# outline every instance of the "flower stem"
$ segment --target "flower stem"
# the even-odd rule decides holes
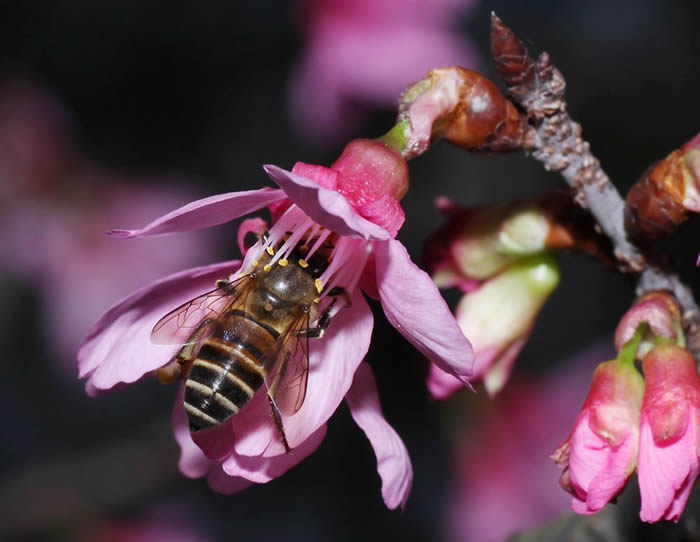
[[[634,334],[630,340],[625,343],[619,352],[617,358],[619,364],[626,365],[633,365],[636,359],[636,354],[643,337],[650,331],[650,326],[645,322],[643,322],[638,325]]]

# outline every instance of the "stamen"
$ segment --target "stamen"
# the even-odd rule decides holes
[[[319,278],[315,280],[315,286],[319,294],[323,291],[323,284],[320,278]]]
[[[277,263],[282,267],[284,267],[288,265],[288,260],[284,258],[280,258]]]
[[[275,253],[274,248],[271,246],[267,246],[266,250],[269,255],[273,256]]]
[[[299,259],[298,262],[299,266],[303,268],[307,268],[309,264],[308,263],[307,261],[302,258],[303,259]]]
[[[263,269],[265,272],[269,272],[271,269],[271,265],[269,264],[265,264],[267,265],[264,265]]]
[[[259,265],[259,261],[255,260],[252,262],[252,266],[255,267],[257,267]]]
[[[330,231],[324,228],[319,234],[319,236],[317,240],[309,252],[305,255],[305,259],[309,260],[314,253],[322,246],[331,233]]]

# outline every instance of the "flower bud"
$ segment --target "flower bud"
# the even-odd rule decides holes
[[[635,469],[637,461],[640,413],[644,388],[644,381],[633,365],[612,360],[601,364],[595,370],[590,390],[570,436],[552,455],[552,459],[565,469],[559,483],[573,495],[572,507],[577,513],[591,514],[599,511],[622,490]]]
[[[689,212],[700,212],[700,133],[684,145],[650,167],[627,194],[625,212],[625,226],[629,235],[638,242],[651,241],[671,233],[688,218]]]
[[[482,150],[502,152],[530,147],[530,130],[525,116],[521,115],[512,103],[506,99],[496,85],[479,73],[455,66],[430,71],[425,78],[406,89],[399,99],[399,122],[408,121],[409,129],[407,134],[409,157],[423,153],[433,139],[443,137],[455,145],[472,150]]]
[[[464,334],[469,337],[475,352],[474,379],[482,379],[489,394],[495,394],[503,387],[510,373],[513,363],[529,336],[541,307],[558,284],[559,272],[555,258],[551,254],[545,253],[519,262],[483,284],[479,288],[463,297],[456,310],[455,316]],[[429,378],[428,387],[435,397],[444,398],[462,386],[458,380],[433,366]]]
[[[609,241],[598,233],[590,216],[575,205],[571,193],[564,191],[556,191],[531,198],[522,199],[507,204],[461,209],[441,198],[439,205],[448,216],[447,222],[439,229],[428,237],[425,243],[424,260],[436,283],[442,287],[467,285],[466,290],[473,289],[471,283],[486,279],[523,257],[538,253],[548,248],[581,250],[607,262],[612,259]]]
[[[687,350],[672,344],[662,344],[655,347],[645,356],[643,363],[646,385],[641,417],[638,474],[641,498],[640,516],[643,521],[654,522],[663,519],[678,521],[700,470],[700,462],[698,458],[698,398],[700,394],[700,384],[695,361]]]
[[[638,348],[636,358],[641,360],[653,346],[658,336],[676,341],[682,336],[681,317],[679,304],[671,292],[660,290],[647,292],[637,300],[621,319],[615,333],[615,344],[618,351],[633,337],[639,325],[646,322],[649,326],[649,331],[643,336]]]

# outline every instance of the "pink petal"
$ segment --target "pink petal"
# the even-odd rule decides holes
[[[334,232],[346,236],[381,240],[391,238],[389,232],[359,215],[342,195],[337,192],[322,187],[314,181],[285,170],[273,165],[267,165],[263,167],[268,175],[282,188],[289,198],[296,204],[311,218],[319,224]]]
[[[394,509],[400,506],[404,507],[412,486],[413,472],[409,456],[406,447],[396,432],[387,422],[382,413],[374,377],[371,369],[366,363],[362,363],[357,369],[353,383],[346,397],[353,418],[360,428],[364,431],[374,450],[377,460],[377,468],[382,481],[382,496],[388,508]]]
[[[577,420],[570,441],[569,466],[570,478],[573,486],[581,496],[587,494],[593,479],[606,468],[609,451],[609,444],[591,429],[589,411],[583,411]]]
[[[209,486],[212,490],[222,494],[228,495],[236,493],[253,485],[253,483],[245,478],[230,476],[224,472],[221,464],[218,463],[213,465],[207,479]]]
[[[314,181],[322,187],[332,190],[337,190],[338,172],[324,166],[314,164],[310,164],[302,162],[296,162],[291,171],[294,174]]]
[[[399,241],[391,239],[386,241],[373,243],[376,261],[378,291],[385,314],[394,327],[419,350],[442,369],[460,378],[463,382],[473,374],[474,354],[470,343],[463,334],[436,286],[427,273],[418,268],[411,260],[405,248]]]
[[[437,365],[430,363],[429,373],[427,381],[427,388],[433,398],[441,400],[446,399],[458,391],[464,388],[464,384],[453,375],[442,370]]]
[[[283,418],[286,436],[292,449],[299,446],[330,418],[346,394],[352,383],[353,376],[369,347],[373,325],[372,313],[358,288],[353,294],[351,306],[343,309],[334,317],[323,339],[310,341],[310,365],[306,398],[300,410],[292,416]],[[277,430],[270,418],[270,409],[263,391],[259,392],[236,417],[233,427],[237,437],[235,450],[238,455],[251,456],[272,456],[285,454]]]
[[[209,472],[213,465],[213,461],[206,457],[202,451],[193,441],[191,437],[186,414],[183,404],[184,396],[184,385],[181,385],[178,390],[171,418],[173,430],[176,441],[180,447],[180,457],[178,465],[181,472],[188,478],[200,478]]]
[[[263,233],[268,229],[268,224],[264,219],[257,217],[242,220],[237,233],[237,242],[240,251],[243,257],[249,248],[245,243],[245,238],[248,233],[253,233],[258,236]]]
[[[381,198],[364,204],[357,209],[363,217],[380,226],[390,233],[392,237],[395,237],[405,221],[405,214],[398,200],[392,197],[388,194],[384,194]]]
[[[699,471],[696,436],[696,419],[691,420],[684,435],[670,445],[664,446],[654,440],[650,423],[643,411],[641,422],[639,452],[638,476],[641,498],[640,518],[644,521],[654,522],[663,518],[678,521]]]
[[[326,425],[324,424],[308,437],[305,441],[288,453],[271,457],[260,457],[242,456],[234,453],[222,463],[224,472],[228,475],[243,478],[255,483],[266,483],[282,475],[316,450],[326,435]]]
[[[591,482],[588,490],[587,505],[590,511],[597,511],[601,509],[622,490],[628,478],[632,473],[633,466],[636,461],[637,448],[636,435],[629,433],[621,443],[610,450],[605,468],[599,472]]]
[[[217,279],[228,276],[239,268],[241,261],[229,261],[216,264],[189,269],[162,279],[135,292],[109,309],[93,326],[80,348],[77,355],[80,378],[89,377],[88,390],[106,390],[121,382],[131,383],[168,362],[178,347],[151,344],[150,337],[151,329],[160,318],[179,305],[212,289]]]
[[[155,220],[143,228],[134,230],[126,230],[120,229],[112,230],[107,234],[115,237],[126,238],[157,235],[169,233],[191,231],[210,227],[224,223],[262,208],[286,197],[283,190],[264,188],[263,189],[222,194],[209,197],[192,202]]]

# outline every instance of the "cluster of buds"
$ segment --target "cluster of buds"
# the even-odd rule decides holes
[[[594,373],[591,388],[569,438],[554,452],[552,459],[564,468],[560,481],[562,486],[573,495],[572,508],[582,514],[596,513],[620,493],[633,473],[637,471],[641,498],[640,516],[643,521],[654,522],[663,519],[678,521],[700,470],[698,439],[700,416],[700,380],[694,358],[685,347],[679,307],[674,297],[665,291],[652,291],[640,298],[621,320],[616,333],[617,359],[600,364]],[[635,366],[635,360],[641,360],[643,377]]]
[[[650,241],[671,233],[693,213],[700,212],[700,133],[691,140],[651,166],[630,190],[626,197],[625,218],[625,225],[628,235],[639,242]]]
[[[442,288],[457,287],[465,293],[456,309],[456,318],[466,336],[470,338],[476,354],[474,378],[482,380],[489,394],[494,394],[502,389],[510,373],[514,361],[529,337],[540,309],[558,284],[560,273],[552,249],[577,249],[593,253],[604,259],[610,254],[605,239],[596,233],[590,218],[576,207],[570,194],[566,192],[555,192],[534,198],[525,199],[505,204],[466,209],[460,209],[446,200],[439,200],[438,205],[447,216],[446,223],[426,239],[424,258],[435,282]],[[461,388],[461,382],[432,365],[428,383],[429,390],[436,398],[445,398]]]

